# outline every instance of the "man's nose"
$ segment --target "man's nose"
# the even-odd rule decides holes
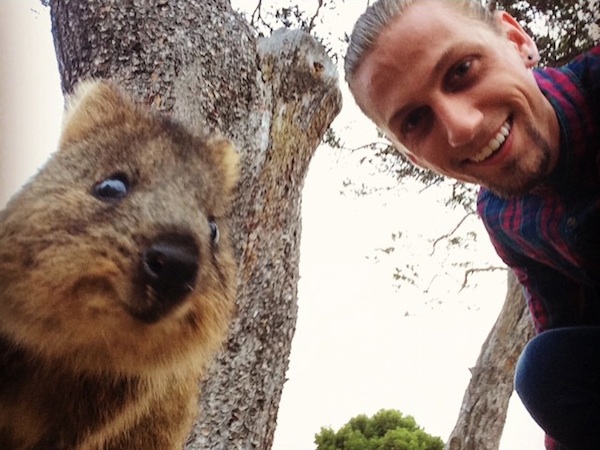
[[[471,103],[462,98],[456,98],[447,97],[437,103],[437,113],[438,119],[446,131],[448,142],[452,147],[458,147],[467,144],[474,139],[481,124],[483,119],[483,113]]]

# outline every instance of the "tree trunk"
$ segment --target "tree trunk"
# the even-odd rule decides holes
[[[281,31],[266,39],[258,39],[246,21],[233,11],[227,0],[50,0],[53,32],[64,92],[69,92],[79,79],[93,77],[113,79],[134,95],[161,111],[172,114],[187,125],[210,131],[219,131],[234,141],[242,157],[242,176],[234,209],[233,232],[239,264],[237,316],[231,326],[230,339],[205,380],[201,401],[201,415],[188,444],[189,449],[267,449],[271,447],[297,314],[297,292],[299,252],[301,191],[309,162],[324,133],[342,106],[336,71],[325,51],[314,39],[301,31]]]
[[[513,273],[509,271],[507,296],[499,316],[483,346],[475,367],[471,369],[472,377],[464,397],[458,420],[445,448],[447,450],[498,450],[506,417],[509,400],[513,390],[513,381],[516,362],[525,344],[533,335],[533,327],[529,312],[525,304],[520,285]]]

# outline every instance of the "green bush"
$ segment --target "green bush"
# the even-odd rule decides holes
[[[336,432],[329,428],[321,428],[320,432],[315,435],[316,450],[442,450],[444,445],[442,440],[438,437],[431,436],[419,427],[412,416],[405,416],[397,410],[381,410],[370,418],[365,415],[360,415],[353,418]]]

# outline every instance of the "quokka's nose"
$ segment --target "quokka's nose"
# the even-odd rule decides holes
[[[153,293],[148,300],[161,304],[154,306],[160,310],[167,310],[181,301],[188,293],[192,291],[196,280],[199,264],[199,248],[193,236],[183,233],[166,233],[156,237],[144,251],[142,258],[142,272],[145,283]]]

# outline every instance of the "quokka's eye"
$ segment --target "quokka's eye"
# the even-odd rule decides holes
[[[209,225],[211,233],[211,239],[213,243],[213,244],[217,244],[219,241],[220,235],[218,227],[214,219],[210,219],[209,221]]]
[[[93,188],[93,195],[100,200],[109,201],[114,201],[119,200],[127,196],[129,189],[129,181],[127,177],[124,173],[116,173],[95,184]]]

